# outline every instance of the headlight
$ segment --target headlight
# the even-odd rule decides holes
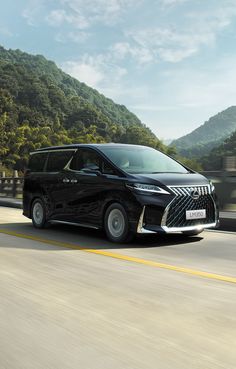
[[[162,188],[155,185],[143,184],[137,183],[133,183],[135,184],[127,184],[126,186],[131,189],[134,190],[151,193],[166,194],[170,194],[170,193]]]

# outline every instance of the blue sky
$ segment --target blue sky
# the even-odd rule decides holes
[[[34,54],[41,54],[53,61],[66,72],[93,87],[116,102],[125,105],[133,112],[162,139],[176,138],[193,130],[218,112],[236,103],[236,0],[24,0],[8,0],[1,3],[0,22],[0,44],[6,48],[19,49]]]

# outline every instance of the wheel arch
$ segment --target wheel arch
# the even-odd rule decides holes
[[[110,200],[104,205],[102,213],[102,227],[104,230],[104,226],[105,216],[106,212],[110,205],[115,204],[113,203],[117,203],[125,208],[126,211],[126,208],[122,202],[117,199],[118,200],[114,199],[112,199]]]
[[[32,208],[34,201],[38,199],[42,200],[40,196],[36,195],[38,196],[35,195],[35,197],[34,195],[30,201],[30,217],[32,220]]]
[[[46,209],[46,214],[47,212],[47,208],[44,200],[42,196],[43,195],[37,194],[35,194],[32,198],[30,202],[30,217],[32,220],[32,208],[34,201],[38,199],[42,201]]]

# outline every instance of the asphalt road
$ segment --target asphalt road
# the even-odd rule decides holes
[[[208,231],[196,237],[186,238],[180,235],[143,237],[128,245],[116,245],[109,243],[101,232],[72,227],[54,226],[45,230],[37,230],[32,227],[30,221],[21,215],[21,210],[1,207],[0,215],[0,369],[165,369],[236,369],[236,234],[224,232]]]

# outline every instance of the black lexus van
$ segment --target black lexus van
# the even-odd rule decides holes
[[[218,210],[216,204],[216,198],[213,185],[203,176],[187,168],[161,152],[149,147],[135,145],[115,144],[79,144],[73,145],[44,148],[31,153],[29,163],[25,175],[23,195],[23,214],[32,219],[33,225],[38,228],[42,228],[48,223],[57,223],[70,224],[98,229],[103,228],[111,242],[125,242],[129,240],[137,233],[163,233],[181,232],[190,236],[199,234],[203,229],[215,227],[218,222]]]

